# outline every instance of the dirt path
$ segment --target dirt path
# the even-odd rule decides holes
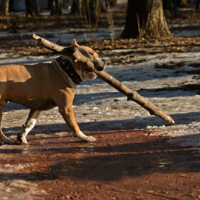
[[[88,131],[87,134],[94,135],[99,141],[95,143],[81,143],[72,137],[71,134],[56,131],[56,133],[49,133],[43,132],[39,133],[33,132],[29,138],[29,145],[25,146],[1,146],[0,150],[1,154],[1,164],[0,168],[1,188],[0,194],[3,199],[72,199],[135,199],[196,199],[200,198],[199,182],[199,162],[200,156],[197,149],[188,147],[182,148],[178,146],[167,143],[165,137],[151,136],[148,131],[144,131],[131,129],[126,130],[96,131]]]

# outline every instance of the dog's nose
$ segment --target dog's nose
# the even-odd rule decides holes
[[[104,64],[105,66],[106,64],[106,62],[103,58],[102,61]]]
[[[95,68],[99,71],[103,71],[105,69],[106,65],[106,61],[104,59],[100,59],[98,58],[93,61]]]

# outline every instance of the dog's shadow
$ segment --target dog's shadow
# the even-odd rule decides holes
[[[153,127],[154,126],[158,128],[164,125],[170,128],[171,125],[173,129],[173,125],[155,116],[151,116],[143,118],[142,118],[138,116],[131,118],[133,119],[113,120],[106,120],[102,121],[86,122],[78,123],[79,126],[82,131],[102,131],[114,130],[133,129],[144,129],[148,127],[149,126]],[[43,134],[55,133],[64,132],[71,132],[69,128],[66,123],[65,124],[63,119],[63,123],[47,124],[36,124],[32,131],[28,134],[42,133]],[[200,112],[192,112],[190,113],[180,113],[171,115],[171,116],[175,121],[175,126],[178,125],[186,125],[199,120],[200,118]],[[2,128],[6,135],[7,134],[12,135],[12,132],[17,132],[21,130],[21,126],[16,126],[18,127],[14,127]]]

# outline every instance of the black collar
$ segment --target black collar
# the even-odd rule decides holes
[[[73,66],[69,60],[61,56],[57,58],[56,59],[57,63],[58,62],[60,66],[68,75],[76,85],[80,85],[80,84],[82,81],[80,77],[77,73],[75,69],[74,70]]]

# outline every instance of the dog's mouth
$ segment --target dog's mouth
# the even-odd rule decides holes
[[[91,70],[86,69],[87,74],[97,74],[93,71],[89,71]]]
[[[95,59],[94,61],[92,61],[96,70],[99,71],[103,71],[105,69],[106,65],[106,63],[104,59],[100,59],[99,58]],[[97,74],[93,71],[91,71],[87,69],[85,69],[87,74],[92,77],[97,76]]]

